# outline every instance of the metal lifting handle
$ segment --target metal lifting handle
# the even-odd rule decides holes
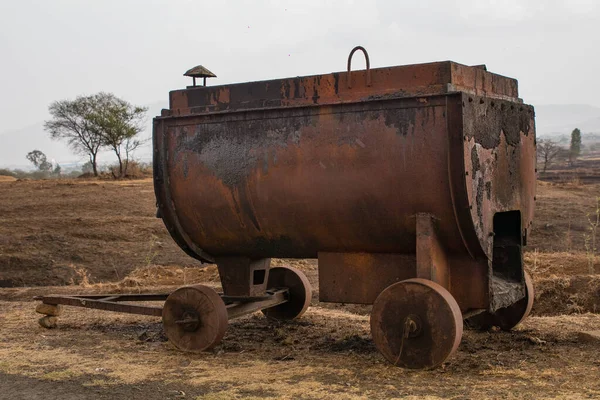
[[[371,86],[371,81],[370,62],[368,54],[364,47],[360,46],[355,46],[357,47],[353,48],[349,55],[347,65],[347,72],[348,88],[352,87],[351,67],[351,63],[353,55],[357,50],[361,50],[365,56],[366,62],[366,69],[367,73],[366,84],[367,86]]]

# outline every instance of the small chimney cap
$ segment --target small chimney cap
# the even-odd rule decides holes
[[[185,72],[184,76],[193,77],[193,78],[204,77],[202,78],[211,77],[216,77],[216,75],[201,65],[199,65],[192,68]]]

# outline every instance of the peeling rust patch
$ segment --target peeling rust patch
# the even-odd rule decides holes
[[[465,131],[465,135],[469,138],[474,138],[476,143],[480,144],[484,149],[492,149],[496,147],[500,144],[500,137],[503,133],[509,146],[518,146],[521,139],[521,134],[528,135],[530,131],[531,116],[533,112],[532,106],[522,105],[515,106],[512,102],[495,99],[483,99],[482,97],[483,102],[469,102],[464,109]]]
[[[480,164],[476,145],[473,145],[471,152],[472,173],[472,176],[475,177],[478,170],[479,171],[481,167],[481,165]]]
[[[185,153],[183,156],[183,174],[186,179],[188,176],[189,168],[187,156]]]
[[[291,93],[291,85],[289,81],[287,81],[283,83],[283,88],[284,92],[283,94],[285,98],[286,99],[290,99]]]
[[[301,81],[300,78],[296,78],[293,80],[294,86],[294,99],[298,99],[303,98],[305,94],[304,89],[305,88],[301,85]]]
[[[250,171],[262,160],[269,160],[269,148],[286,147],[290,145],[298,145],[301,139],[301,126],[310,126],[314,123],[311,115],[289,120],[281,118],[260,120],[225,121],[219,124],[209,123],[196,124],[193,136],[179,133],[176,154],[189,158],[189,153],[195,154],[199,161],[209,169],[228,186],[235,186],[243,182]],[[263,167],[265,173],[268,167]]]
[[[416,118],[416,108],[405,108],[401,109],[400,108],[396,109],[392,109],[388,110],[385,114],[385,122],[386,126],[396,129],[398,135],[406,136],[410,133],[414,133],[415,124]]]
[[[481,175],[477,178],[476,202],[477,208],[477,214],[479,226],[481,229],[484,225],[483,215],[483,211],[484,189],[484,180],[483,175],[479,174]]]
[[[334,91],[336,95],[339,93],[339,73],[333,73],[334,81]]]

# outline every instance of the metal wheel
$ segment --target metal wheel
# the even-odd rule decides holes
[[[312,291],[310,283],[304,273],[295,268],[287,266],[283,266],[270,269],[269,273],[267,289],[283,288],[287,288],[289,292],[289,298],[287,302],[273,307],[262,310],[263,314],[269,318],[279,320],[291,320],[299,317],[304,314],[310,304],[312,296]]]
[[[524,276],[525,280],[526,294],[524,298],[507,307],[496,310],[493,314],[488,312],[481,313],[470,318],[467,321],[468,326],[478,329],[487,330],[494,326],[499,326],[502,330],[509,331],[530,315],[534,300],[534,289],[532,280],[529,274],[525,271]]]
[[[378,296],[373,305],[370,322],[372,337],[377,348],[387,360],[396,366],[413,369],[429,369],[440,365],[452,355],[458,348],[463,332],[462,314],[456,301],[448,291],[437,283],[424,279],[410,279],[393,284],[388,287]]]
[[[191,352],[199,352],[209,349],[217,344],[222,340],[228,325],[228,316],[226,307],[220,296],[213,289],[200,285],[181,287],[170,294],[165,302],[162,313],[163,327],[168,340],[181,350]]]

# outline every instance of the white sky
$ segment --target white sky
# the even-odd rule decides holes
[[[201,63],[219,76],[208,83],[214,84],[343,71],[348,53],[356,45],[366,46],[374,67],[452,59],[463,64],[487,64],[489,70],[519,79],[521,95],[528,104],[600,104],[596,95],[600,90],[600,0],[497,0],[492,0],[300,1],[96,0],[0,0],[0,132],[22,128],[47,118],[47,106],[52,101],[106,90],[137,104],[148,104],[167,99],[168,91],[190,84],[181,74],[188,68]],[[365,64],[357,58],[354,65],[360,69]]]

